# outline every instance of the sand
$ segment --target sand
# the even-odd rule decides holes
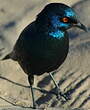
[[[60,88],[63,92],[68,93],[70,93],[71,97],[71,100],[62,104],[60,100],[59,102],[54,95],[50,94],[43,94],[37,91],[36,92],[36,101],[38,105],[40,108],[44,107],[50,110],[51,109],[60,109],[61,108],[66,110],[70,109],[79,108],[86,110],[90,108],[90,31],[87,33],[75,28],[71,30],[69,30],[70,38],[70,47],[68,56],[66,60],[61,67],[59,71],[55,75],[55,79],[59,82]],[[40,0],[36,1],[32,0],[19,0],[21,1],[15,0],[0,0],[0,48],[6,48],[2,51],[0,51],[0,56],[1,58],[11,51],[20,33],[24,27],[34,20],[37,14],[47,3],[55,1],[55,0]],[[32,104],[31,99],[30,88],[28,88],[29,84],[27,80],[27,76],[20,67],[17,62],[15,62],[11,60],[6,60],[8,61],[0,61],[0,109],[3,110],[28,110],[28,106],[30,108]],[[56,0],[59,2],[63,2],[73,7],[76,11],[80,17],[81,21],[90,28],[90,13],[89,15],[90,9],[90,0],[82,0],[79,2],[80,0]],[[48,75],[49,74],[45,74],[39,77],[35,77],[35,87],[37,86],[42,88],[48,90],[52,91],[54,87],[53,83]],[[23,108],[19,106],[23,106],[27,108]],[[77,110],[79,109],[74,109]]]

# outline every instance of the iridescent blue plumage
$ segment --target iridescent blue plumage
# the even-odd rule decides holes
[[[74,9],[66,9],[65,11],[65,15],[63,16],[72,17],[77,17],[77,14],[72,10]]]
[[[77,16],[73,9],[68,6],[64,4],[58,3],[50,3],[52,4],[48,4],[38,15],[35,21],[27,26],[22,32],[19,37],[19,38],[16,43],[12,52],[6,56],[3,60],[11,58],[12,59],[18,61],[18,62],[24,71],[28,76],[28,80],[31,86],[31,89],[33,101],[33,105],[34,109],[36,107],[35,104],[33,90],[32,86],[34,81],[34,75],[40,75],[47,72],[48,73],[57,69],[64,61],[68,53],[69,45],[69,38],[67,31],[68,29],[76,26],[86,31],[86,27],[78,21]],[[58,91],[57,95],[60,96],[64,97],[67,101],[67,97],[60,91],[59,92],[59,88],[57,84],[56,85],[54,80],[54,83]],[[53,80],[52,76],[51,77]]]
[[[53,16],[52,15],[51,22],[53,27],[56,28],[62,28],[63,27],[68,28],[69,26],[69,24],[64,23],[60,21],[60,16],[59,15],[55,16],[57,15]]]
[[[51,32],[50,31],[49,36],[51,36],[55,38],[59,39],[63,37],[64,37],[64,32],[59,30],[56,30]]]

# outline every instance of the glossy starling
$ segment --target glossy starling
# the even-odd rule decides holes
[[[58,91],[58,95],[63,97],[66,99],[68,98],[60,91],[58,86],[55,81],[51,72],[57,69],[64,61],[67,55],[69,47],[69,37],[67,31],[70,28],[74,27],[78,27],[86,31],[87,31],[87,28],[82,24],[80,22],[77,15],[73,9],[66,5],[61,3],[50,3],[38,14],[36,20],[34,21],[25,28],[21,33],[11,53],[10,53],[3,58],[3,60],[7,59],[11,59],[17,61],[20,65],[21,67],[28,76],[28,80],[30,84],[31,88],[32,97],[33,101],[33,108],[36,108],[34,97],[34,94],[32,86],[34,82],[34,75],[41,75],[45,73],[49,73]]]

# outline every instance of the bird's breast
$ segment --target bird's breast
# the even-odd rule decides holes
[[[68,41],[68,37],[65,37],[60,39],[52,37],[47,37],[49,38],[40,41],[39,39],[39,43],[37,43],[36,47],[34,52],[32,52],[33,54],[31,60],[32,58],[31,63],[32,67],[34,67],[33,71],[34,70],[38,71],[36,72],[34,73],[37,73],[39,74],[38,70],[42,72],[42,73],[44,72],[48,72],[52,71],[56,69],[62,64],[66,57],[68,52],[69,43]]]
[[[56,69],[62,64],[66,57],[68,52],[68,46],[69,44],[68,37],[66,34],[65,37],[59,38],[59,39],[55,37],[47,36],[40,36],[40,35],[36,37],[29,40],[25,39],[23,43],[21,43],[25,46],[24,47],[23,49],[22,47],[19,53],[19,56],[18,61],[21,66],[23,69],[27,74],[32,73],[36,75],[38,75],[43,74],[43,73],[52,71]]]

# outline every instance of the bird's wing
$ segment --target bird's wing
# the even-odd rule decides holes
[[[18,60],[18,57],[20,57],[24,55],[27,51],[28,49],[32,49],[30,48],[32,43],[32,40],[35,36],[35,32],[36,34],[35,29],[35,22],[33,22],[26,27],[24,29],[21,33],[18,39],[19,40],[17,40],[12,52],[12,59]]]

